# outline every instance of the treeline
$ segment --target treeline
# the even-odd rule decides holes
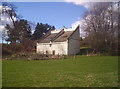
[[[120,25],[118,17],[120,17],[119,10],[120,6],[119,5],[120,3],[118,2],[100,2],[98,3],[94,3],[93,5],[91,4],[90,8],[88,10],[85,14],[83,20],[82,28],[86,34],[85,33],[86,39],[85,39],[87,43],[90,47],[91,47],[93,55],[95,53],[108,53],[110,55],[118,55],[118,51],[120,51],[120,49],[117,48],[120,46],[119,43],[120,43],[118,37],[119,33],[118,28],[119,30],[119,23]]]
[[[7,30],[3,31],[2,36],[2,40],[4,40],[8,43],[10,44],[3,44],[2,50],[3,54],[7,54],[12,53],[24,51],[30,51],[34,50],[35,52],[36,41],[37,41],[43,37],[47,32],[55,29],[55,27],[50,25],[46,23],[46,24],[41,23],[37,23],[37,25],[35,25],[35,30],[32,27],[30,22],[24,19],[21,19],[19,15],[16,12],[17,7],[12,4],[6,3],[2,3],[2,13],[3,15],[7,15],[7,17],[11,20],[11,24],[6,24],[5,29]],[[32,31],[34,30],[34,32]]]

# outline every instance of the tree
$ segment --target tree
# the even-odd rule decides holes
[[[15,25],[15,20],[21,17],[21,16],[16,13],[17,12],[17,8],[14,4],[6,3],[8,2],[3,2],[2,5],[2,15],[6,15],[12,22],[13,26]]]
[[[37,23],[36,28],[35,26],[35,30],[32,37],[34,40],[37,40],[43,37],[47,32],[55,29],[55,27],[47,24]]]
[[[25,51],[32,48],[34,42],[32,41],[31,40],[31,33],[32,35],[31,30],[30,22],[26,20],[22,19],[20,19],[20,14],[19,16],[16,12],[18,11],[16,9],[18,8],[14,5],[9,3],[4,2],[6,3],[2,3],[2,13],[3,17],[4,15],[8,18],[10,19],[11,24],[6,24],[5,29],[6,27],[7,33],[7,37],[6,41],[11,43],[10,46],[11,48],[12,46],[12,51],[14,50],[14,46],[12,45],[15,45],[16,46],[15,49],[20,47],[17,46],[18,44],[21,48],[20,49],[24,51]],[[4,34],[3,33],[2,38],[4,38]],[[0,14],[1,16],[1,12]]]
[[[5,20],[5,22],[2,22],[2,26],[6,27],[4,26],[6,25],[6,26],[9,30],[12,30],[13,29],[15,25],[15,21],[19,18],[21,17],[19,16],[18,16],[16,12],[18,11],[16,9],[18,8],[13,4],[11,4],[6,2],[2,2],[2,8],[0,13],[1,17],[2,19],[2,17],[7,18],[9,18],[10,22],[9,20],[9,26],[7,25],[6,24],[7,24]],[[6,29],[3,29],[2,34],[2,39],[3,41],[6,40],[7,36],[6,32],[7,34]],[[10,35],[10,34],[9,33],[9,35]]]
[[[117,49],[117,36],[118,28],[117,30],[118,23],[116,14],[117,15],[118,11],[114,10],[113,9],[114,5],[115,7],[115,3],[111,3],[107,2],[105,3],[101,2],[103,3],[97,3],[93,5],[95,6],[91,7],[91,9],[85,14],[84,21],[83,28],[86,33],[87,39],[87,41],[92,48],[93,50],[93,52],[102,52],[103,50],[106,51],[104,50],[109,50],[110,52]]]
[[[29,25],[27,20],[21,19],[22,20],[18,20],[14,22],[14,27],[11,27],[7,24],[6,26],[8,37],[7,41],[10,41],[12,43],[24,43],[25,39],[30,39],[31,37],[31,29],[30,25]]]

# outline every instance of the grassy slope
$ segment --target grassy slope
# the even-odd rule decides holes
[[[42,60],[38,61],[16,60],[11,60],[13,61],[8,60],[4,60],[3,63],[3,86],[9,87],[11,86],[22,87],[24,86],[41,87],[79,87],[77,86],[82,87],[98,86],[96,87],[103,86],[117,86],[117,73],[118,67],[117,63],[118,57],[106,56],[101,57],[95,56],[93,57],[80,57],[73,59],[54,60]]]

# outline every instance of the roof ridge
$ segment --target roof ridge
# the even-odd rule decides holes
[[[51,34],[51,31],[48,31],[39,41],[43,40]]]
[[[55,35],[57,36],[53,36],[55,37],[50,41],[53,41],[63,34],[64,33],[64,29],[63,29],[58,33]]]

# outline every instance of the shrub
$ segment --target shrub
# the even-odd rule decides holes
[[[2,54],[3,56],[8,55],[9,55],[13,54],[12,50],[10,50],[4,47],[2,47]]]
[[[2,55],[9,55],[19,52],[23,51],[24,47],[20,44],[3,44],[2,47]]]

